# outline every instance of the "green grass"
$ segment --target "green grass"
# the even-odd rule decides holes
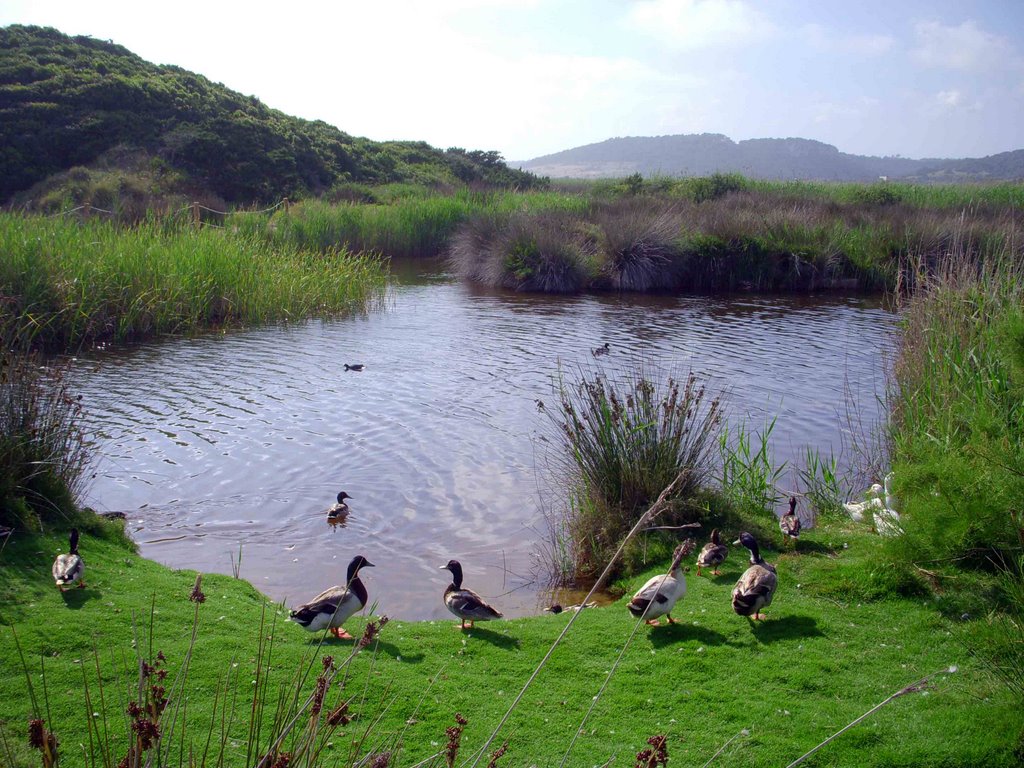
[[[560,210],[578,210],[586,205],[586,198],[549,192],[516,193],[504,191],[476,192],[463,188],[452,194],[425,194],[422,188],[392,185],[373,191],[384,204],[360,202],[333,204],[318,200],[311,200],[277,211],[272,215],[239,213],[231,218],[231,223],[246,232],[258,235],[275,244],[324,251],[341,247],[352,252],[375,252],[391,257],[434,257],[445,252],[459,226],[473,216],[501,214],[505,215],[520,209],[535,211]]]
[[[269,243],[231,230],[165,225],[152,221],[127,230],[104,221],[29,217],[0,213],[0,292],[6,313],[37,343],[72,351],[83,344],[105,340],[123,341],[161,334],[193,333],[207,328],[295,320],[360,310],[381,295],[387,274],[385,264],[377,258],[335,249],[322,253]]]
[[[779,566],[780,589],[764,623],[756,626],[731,613],[730,589],[745,563],[734,547],[718,579],[688,577],[689,593],[674,613],[680,625],[638,629],[574,747],[568,765],[596,765],[613,756],[626,765],[652,734],[667,733],[671,765],[702,766],[723,743],[746,728],[715,764],[745,766],[783,766],[900,688],[932,672],[958,665],[956,674],[939,676],[930,691],[903,697],[825,748],[812,765],[1016,766],[1024,715],[1013,697],[973,661],[957,638],[963,626],[951,624],[929,599],[893,590],[876,537],[836,527],[806,533],[797,554],[767,554]],[[187,600],[195,573],[171,571],[93,536],[82,537],[88,587],[60,595],[49,578],[50,561],[67,543],[61,538],[18,535],[0,553],[0,718],[5,736],[0,749],[15,766],[39,764],[24,744],[31,707],[14,631],[26,660],[36,697],[41,701],[44,682],[50,711],[42,716],[59,739],[67,764],[88,764],[86,684],[98,713],[97,660],[104,677],[105,715],[116,763],[125,748],[123,710],[137,674],[131,644],[136,635],[148,658],[164,652],[170,691],[187,651],[196,606]],[[397,764],[410,765],[441,750],[456,711],[468,717],[460,757],[479,749],[569,618],[566,614],[500,621],[461,634],[454,622],[390,622],[374,645],[352,660],[345,690],[328,692],[326,708],[351,695],[357,719],[333,733],[323,764],[345,764],[351,741],[362,741],[361,751],[402,745]],[[635,625],[622,602],[582,613],[488,751],[508,740],[509,750],[500,765],[557,765]],[[186,737],[201,744],[206,739],[214,691],[235,692],[235,720],[228,733],[225,765],[244,765],[248,713],[261,656],[258,646],[264,598],[246,582],[207,574],[202,584],[208,600],[198,607],[198,635],[189,671]],[[319,640],[284,620],[284,612],[267,605],[262,637],[273,637],[273,654],[265,696],[272,711],[279,690],[312,661],[306,692],[321,666],[312,656]],[[322,649],[340,660],[352,643],[329,640]],[[631,590],[667,565],[660,561],[625,585]],[[387,613],[387,595],[375,595],[370,581],[371,595]],[[358,633],[365,619],[351,619],[349,629]]]

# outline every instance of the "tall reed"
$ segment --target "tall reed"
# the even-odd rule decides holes
[[[205,328],[301,319],[361,309],[382,295],[387,269],[379,259],[342,250],[316,253],[285,245],[273,246],[262,240],[218,228],[166,227],[154,220],[128,230],[97,220],[41,219],[2,213],[0,217],[0,296],[4,313],[35,343],[66,349],[101,340],[121,341],[159,334],[196,332]]]
[[[648,371],[633,372],[620,381],[610,380],[604,372],[579,370],[572,381],[560,379],[557,392],[559,403],[557,410],[545,410],[564,449],[565,507],[560,527],[572,573],[559,575],[566,580],[584,580],[595,576],[646,508],[675,480],[668,519],[689,522],[693,515],[683,505],[704,485],[713,472],[714,450],[722,416],[722,401],[690,372],[682,381],[670,375],[658,381]]]
[[[63,367],[59,362],[48,363],[36,354],[25,349],[14,326],[10,322],[0,326],[0,479],[0,524],[23,530],[40,530],[45,522],[67,528],[84,518],[75,505],[84,490],[91,455],[80,426],[81,407],[66,386]]]

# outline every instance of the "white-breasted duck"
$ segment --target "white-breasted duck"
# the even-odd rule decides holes
[[[750,567],[741,575],[732,593],[732,607],[738,615],[751,617],[755,620],[761,620],[760,610],[771,604],[777,585],[776,568],[762,559],[757,542],[754,536],[748,532],[742,532],[735,544],[743,544],[750,552]]]
[[[365,366],[364,364],[344,364],[344,371],[353,371],[360,372],[364,370]]]
[[[789,511],[779,518],[779,526],[785,540],[792,540],[795,542],[800,536],[802,525],[800,520],[796,513],[797,500],[795,496],[792,496],[789,501]]]
[[[446,565],[439,567],[443,570],[449,570],[452,575],[452,582],[445,590],[443,596],[444,602],[449,611],[461,620],[460,629],[465,629],[467,620],[471,629],[475,621],[485,621],[503,618],[503,614],[489,604],[479,595],[472,590],[462,586],[463,573],[460,561],[452,559]]]
[[[725,560],[728,555],[728,547],[720,542],[720,530],[716,528],[711,531],[710,541],[703,547],[699,553],[696,561],[697,569],[697,575],[700,576],[702,568],[712,568],[713,575],[720,575],[718,568]]]
[[[52,568],[52,574],[57,588],[63,592],[66,586],[72,586],[76,585],[80,588],[84,588],[84,561],[78,552],[79,534],[77,528],[72,528],[70,532],[69,545],[69,552],[65,554],[58,554],[54,561]]]
[[[695,544],[694,539],[688,539],[674,549],[669,573],[655,576],[648,580],[635,594],[626,607],[634,617],[644,619],[647,624],[654,626],[660,625],[659,616],[666,616],[669,623],[676,623],[669,613],[686,592],[686,580],[681,568],[682,559],[693,551]]]
[[[356,555],[348,565],[346,584],[333,586],[322,592],[308,602],[299,606],[290,612],[289,618],[308,631],[319,631],[327,628],[336,637],[343,639],[352,639],[351,635],[341,628],[344,622],[368,604],[368,594],[366,588],[359,577],[359,570],[364,567],[375,567],[363,555]]]

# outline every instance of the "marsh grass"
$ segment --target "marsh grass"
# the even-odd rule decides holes
[[[628,199],[596,206],[592,217],[601,234],[600,242],[603,259],[599,276],[592,282],[597,286],[630,291],[645,291],[668,290],[678,285],[680,264],[683,255],[679,243],[679,235],[683,227],[683,219],[677,207],[670,204],[661,207],[649,205],[635,199]]]
[[[24,530],[40,531],[44,524],[54,523],[65,528],[88,522],[77,506],[86,482],[91,456],[80,425],[81,405],[66,385],[64,365],[58,361],[47,361],[28,349],[15,327],[0,325],[0,481],[0,524]]]
[[[841,469],[839,459],[831,452],[825,457],[819,450],[805,447],[803,464],[797,470],[796,474],[801,491],[812,517],[812,523],[818,518],[843,514],[842,503],[851,496],[852,490],[851,484]]]
[[[446,252],[458,227],[474,217],[498,215],[506,216],[520,209],[539,211],[569,209],[578,210],[586,203],[583,198],[543,192],[517,194],[505,191],[477,191],[464,187],[451,193],[428,193],[421,189],[393,185],[375,191],[375,201],[357,200],[332,204],[322,200],[310,200],[277,211],[270,217],[260,214],[241,214],[231,220],[241,231],[263,237],[275,244],[322,251],[341,249],[359,253],[378,253],[390,257],[435,257]]]
[[[96,220],[44,219],[0,214],[0,286],[4,311],[34,343],[69,351],[96,341],[123,341],[161,334],[193,333],[209,328],[294,320],[360,310],[382,295],[387,268],[379,259],[337,249],[322,254],[277,245],[222,229],[171,226],[154,220],[129,230]]]
[[[719,434],[717,444],[719,455],[719,486],[724,496],[730,500],[742,517],[752,519],[771,517],[774,522],[774,510],[785,495],[779,489],[779,482],[785,472],[786,463],[776,464],[771,456],[771,438],[776,422],[774,417],[759,430],[751,430],[744,421],[731,430],[725,425]]]
[[[895,289],[901,279],[900,266],[909,253],[937,262],[955,245],[983,262],[1007,251],[1022,256],[1021,207],[1013,202],[1024,197],[1019,186],[926,192],[911,185],[896,186],[769,184],[728,177],[705,180],[643,182],[638,190],[629,185],[593,185],[588,194],[576,193],[588,205],[570,208],[573,220],[563,226],[572,231],[589,233],[597,252],[578,290],[680,290],[706,292],[729,290],[788,291]],[[489,216],[463,224],[453,242],[453,263],[459,274],[497,286],[518,284],[507,275],[517,267],[496,244],[510,237],[507,229],[514,227],[520,241],[529,226],[542,230],[549,224],[543,215],[528,206],[520,218]],[[519,283],[519,290],[542,290],[529,283]]]
[[[564,515],[556,529],[558,570],[572,581],[583,581],[595,577],[638,518],[671,482],[674,490],[663,518],[667,524],[692,521],[696,511],[686,504],[703,487],[713,471],[714,450],[722,416],[722,401],[691,373],[682,379],[643,370],[613,382],[602,370],[577,371],[571,381],[561,377],[557,385],[558,410],[545,410],[554,431],[553,442],[564,450],[560,476],[564,478]],[[571,574],[565,573],[570,562]]]

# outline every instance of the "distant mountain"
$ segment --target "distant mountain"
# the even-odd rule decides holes
[[[153,65],[115,43],[82,36],[70,37],[54,29],[16,25],[0,29],[0,202],[62,171],[95,163],[115,152],[143,152],[160,173],[184,175],[189,184],[236,203],[262,202],[320,192],[340,182],[472,182],[529,187],[539,179],[508,168],[498,152],[435,149],[424,142],[377,142],[350,135],[322,121],[307,121],[270,109],[253,96],[246,96],[179,67]]]
[[[691,134],[648,137],[621,137],[511,164],[539,175],[557,178],[585,178],[620,177],[638,172],[643,175],[703,176],[715,173],[739,173],[752,178],[842,181],[873,181],[881,177],[944,181],[1009,180],[1024,178],[1024,149],[979,159],[957,160],[863,156],[840,152],[836,147],[817,141],[799,138],[747,140],[736,142],[721,134]]]

